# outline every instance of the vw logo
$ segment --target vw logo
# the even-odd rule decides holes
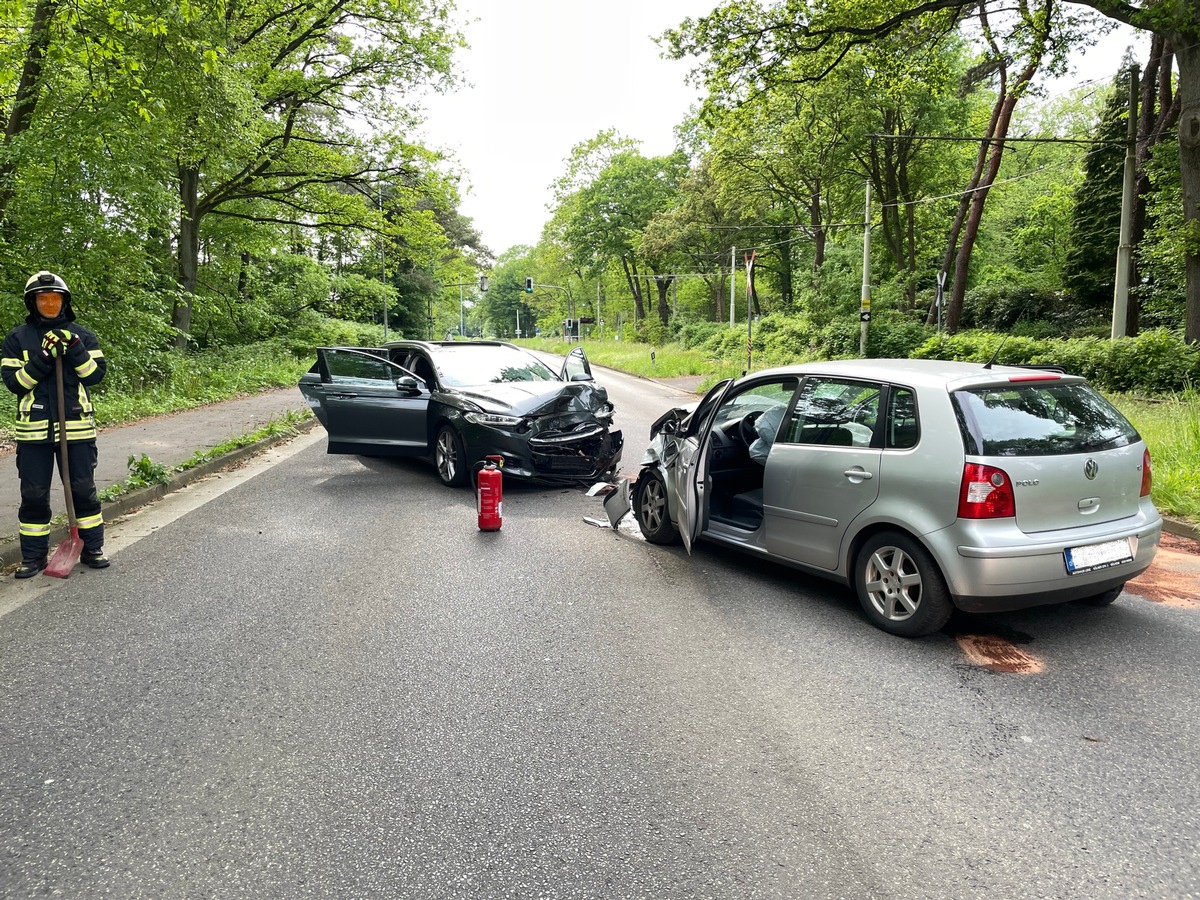
[[[1084,474],[1088,480],[1094,480],[1098,472],[1098,463],[1093,459],[1089,459],[1085,462],[1084,469]]]

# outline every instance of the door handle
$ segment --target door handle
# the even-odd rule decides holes
[[[863,480],[869,480],[873,478],[873,474],[865,470],[856,467],[844,471],[844,475],[849,478],[857,478]]]

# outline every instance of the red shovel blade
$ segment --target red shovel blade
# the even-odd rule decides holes
[[[78,534],[77,528],[72,528],[69,537],[61,541],[49,563],[43,572],[44,575],[60,578],[67,578],[72,570],[79,561],[83,547],[82,540]]]

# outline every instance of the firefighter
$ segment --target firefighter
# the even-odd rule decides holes
[[[106,361],[93,332],[75,322],[70,290],[62,277],[44,270],[31,276],[25,286],[24,300],[30,314],[5,337],[0,354],[0,372],[7,387],[19,398],[15,429],[17,467],[20,480],[21,500],[18,515],[22,561],[15,574],[20,580],[42,572],[48,562],[52,477],[57,459],[62,478],[58,444],[59,432],[56,357],[62,359],[69,474],[79,535],[83,545],[81,561],[90,568],[102,569],[110,564],[103,550],[104,533],[101,506],[93,476],[97,461],[96,428],[88,388],[101,382],[106,372]]]

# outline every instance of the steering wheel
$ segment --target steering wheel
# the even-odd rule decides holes
[[[755,427],[756,420],[762,415],[763,410],[753,410],[745,415],[738,423],[738,434],[748,448],[758,437]]]

